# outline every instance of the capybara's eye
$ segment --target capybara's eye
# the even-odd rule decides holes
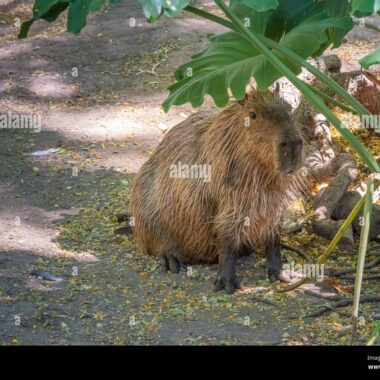
[[[256,119],[257,118],[257,114],[254,112],[250,112],[250,116],[252,119]]]

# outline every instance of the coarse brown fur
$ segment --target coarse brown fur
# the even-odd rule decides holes
[[[246,246],[253,247],[262,246],[279,234],[279,224],[282,213],[302,187],[303,179],[297,167],[295,172],[288,174],[281,172],[280,163],[284,158],[279,157],[278,144],[299,137],[299,129],[291,116],[288,103],[268,91],[264,93],[251,93],[243,102],[235,102],[220,112],[211,114],[197,113],[170,130],[136,176],[132,189],[130,201],[130,214],[134,219],[134,232],[140,247],[152,255],[161,255],[170,252],[177,257],[197,262],[215,262],[226,241],[236,252]],[[170,178],[171,165],[182,164],[211,165],[211,182],[200,178]]]

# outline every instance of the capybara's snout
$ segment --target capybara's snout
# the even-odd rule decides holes
[[[283,173],[289,174],[294,172],[298,170],[302,167],[303,159],[303,141],[298,135],[296,138],[290,139],[286,139],[280,142],[278,148],[279,153],[280,171]]]

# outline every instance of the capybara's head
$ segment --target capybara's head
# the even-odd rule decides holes
[[[246,98],[239,103],[246,118],[249,118],[249,129],[251,132],[252,140],[247,142],[247,144],[252,143],[251,149],[255,150],[256,156],[261,157],[263,161],[270,162],[274,171],[278,173],[289,174],[295,172],[301,168],[303,160],[303,141],[300,124],[292,118],[290,105],[276,94],[269,91],[261,92],[254,91],[247,94]]]

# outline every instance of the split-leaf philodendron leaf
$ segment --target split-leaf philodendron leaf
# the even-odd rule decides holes
[[[380,64],[380,48],[375,49],[375,50],[359,60],[359,62],[361,65],[363,67],[367,69],[372,65],[376,64]]]
[[[115,3],[119,2],[123,0],[35,0],[33,8],[33,17],[22,24],[18,37],[23,38],[27,37],[30,27],[36,20],[41,19],[50,22],[55,21],[61,13],[62,13],[68,8],[67,28],[68,32],[75,33],[79,33],[86,24],[86,19],[89,12],[100,10],[106,2]]]
[[[264,90],[282,76],[268,61],[265,57],[256,50],[243,34],[236,32],[229,32],[210,38],[210,44],[207,49],[193,56],[191,62],[183,65],[177,69],[175,75],[178,82],[169,87],[170,94],[163,105],[165,112],[173,105],[179,105],[190,102],[194,108],[203,104],[204,95],[209,94],[217,106],[222,107],[228,103],[229,99],[228,89],[230,89],[233,96],[238,100],[243,98],[245,94],[245,88],[253,76],[256,80],[259,90]],[[303,58],[307,58],[320,49],[321,45],[326,44],[327,38],[326,29],[331,27],[338,28],[345,28],[349,27],[347,19],[343,17],[328,18],[325,13],[320,13],[303,22],[288,32],[280,39],[279,44],[292,50]],[[280,59],[296,74],[300,73],[301,68],[290,63],[286,56],[278,55]]]

